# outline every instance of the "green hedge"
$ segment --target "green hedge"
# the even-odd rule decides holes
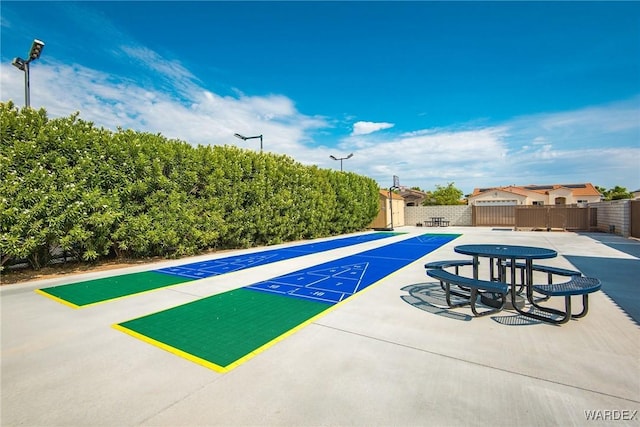
[[[0,151],[0,250],[2,265],[26,258],[35,269],[48,264],[53,254],[63,252],[78,259],[90,261],[113,256],[132,258],[155,256],[173,257],[194,254],[206,249],[249,247],[346,233],[364,229],[371,223],[378,211],[378,186],[372,179],[358,175],[305,166],[286,156],[255,152],[230,146],[192,146],[183,141],[167,139],[161,135],[120,129],[115,133],[73,116],[48,120],[45,110],[19,109],[9,102],[0,104],[1,141]]]

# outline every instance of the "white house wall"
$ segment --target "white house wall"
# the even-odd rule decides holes
[[[552,205],[556,205],[556,198],[565,198],[565,204],[573,204],[577,201],[574,199],[572,191],[568,189],[564,188],[558,188],[549,192],[548,197],[548,201],[546,204]]]
[[[498,206],[503,205],[520,205],[525,203],[526,197],[524,196],[508,192],[497,190],[491,190],[474,197],[469,197],[469,204]]]

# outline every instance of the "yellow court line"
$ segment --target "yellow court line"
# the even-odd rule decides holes
[[[229,370],[216,364],[188,353],[139,333],[115,323],[112,327],[133,337],[142,340],[142,341],[160,348],[164,350],[186,359],[218,372],[223,373]]]
[[[37,289],[33,292],[35,292],[46,297],[51,299],[57,302],[70,307],[76,309],[82,308],[84,306],[79,306],[75,304],[55,296],[48,293],[41,289]]]

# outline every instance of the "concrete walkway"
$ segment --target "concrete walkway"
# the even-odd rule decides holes
[[[496,426],[547,426],[622,425],[640,426],[640,314],[638,295],[640,284],[640,242],[604,234],[521,232],[464,227],[432,228],[401,227],[408,234],[236,272],[76,310],[34,293],[36,288],[187,263],[216,255],[1,287],[2,330],[1,365],[1,426],[327,426]],[[113,324],[239,287],[427,232],[462,233],[461,237],[386,278],[230,372],[220,374],[115,330]],[[561,255],[544,263],[579,270],[603,280],[602,291],[591,295],[588,317],[559,326],[540,323],[507,311],[484,318],[474,318],[468,308],[446,310],[435,307],[443,303],[443,292],[424,272],[425,261],[464,258],[452,250],[457,245],[470,243],[520,244],[553,248]],[[255,248],[237,253],[260,252]]]

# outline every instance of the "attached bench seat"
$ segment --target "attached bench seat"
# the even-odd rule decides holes
[[[444,269],[448,268],[455,267],[455,274],[458,274],[459,270],[459,267],[466,266],[473,266],[473,260],[468,260],[449,260],[435,261],[427,263],[423,266],[427,269]]]
[[[543,272],[548,274],[548,284],[553,284],[553,275],[557,275],[571,277],[579,277],[583,274],[579,271],[550,266],[537,264],[533,264],[533,271]],[[521,262],[516,262],[515,265],[516,268],[521,270],[521,278],[524,283],[524,273],[526,269],[526,264]],[[505,261],[505,266],[510,268],[512,263],[509,261]]]
[[[438,269],[455,268],[455,275],[459,274],[459,267],[468,266],[473,266],[473,260],[468,259],[466,260],[447,260],[435,261],[427,263],[424,266],[427,270],[432,269]],[[466,287],[460,286],[458,287],[466,293],[457,292],[459,291],[449,290],[449,293],[456,296],[468,299],[470,296],[470,289]],[[446,291],[445,287],[443,282],[441,280],[441,288]]]
[[[440,281],[441,286],[444,288],[447,303],[450,308],[454,308],[463,306],[470,305],[472,311],[475,316],[482,316],[500,311],[504,306],[506,302],[506,295],[508,291],[508,285],[501,282],[488,281],[459,276],[443,269],[435,269],[427,269],[427,275]],[[500,306],[494,309],[479,313],[476,308],[476,302],[478,294],[482,292],[489,292],[500,295]],[[452,293],[459,296],[458,294],[451,292],[450,287],[451,284],[470,289],[470,293],[469,297],[463,301],[458,303],[452,303],[450,297]]]
[[[601,284],[599,280],[595,278],[583,277],[573,277],[570,281],[563,283],[534,285],[533,288],[536,292],[551,296],[561,296],[584,295],[598,291],[601,287]]]
[[[547,284],[533,285],[531,290],[549,297],[564,296],[565,300],[565,310],[563,311],[539,305],[532,297],[532,292],[529,293],[528,297],[533,306],[539,310],[544,312],[561,316],[561,318],[557,319],[534,313],[521,313],[528,316],[547,322],[558,324],[566,323],[570,319],[584,317],[588,311],[588,295],[601,289],[601,283],[599,279],[580,276],[573,276],[568,282],[552,284]],[[578,314],[572,314],[571,305],[571,296],[582,295],[583,306],[582,311]]]
[[[547,273],[547,284],[554,284],[553,276],[555,275],[569,277],[581,277],[582,273],[579,271],[539,264],[533,264],[532,270],[544,273]],[[521,286],[517,293],[520,293],[525,283],[525,278],[526,264],[522,262],[516,262],[515,267],[520,270],[520,282]],[[504,265],[509,268],[511,267],[511,261],[504,261]],[[547,300],[550,296],[546,296],[540,300]]]

